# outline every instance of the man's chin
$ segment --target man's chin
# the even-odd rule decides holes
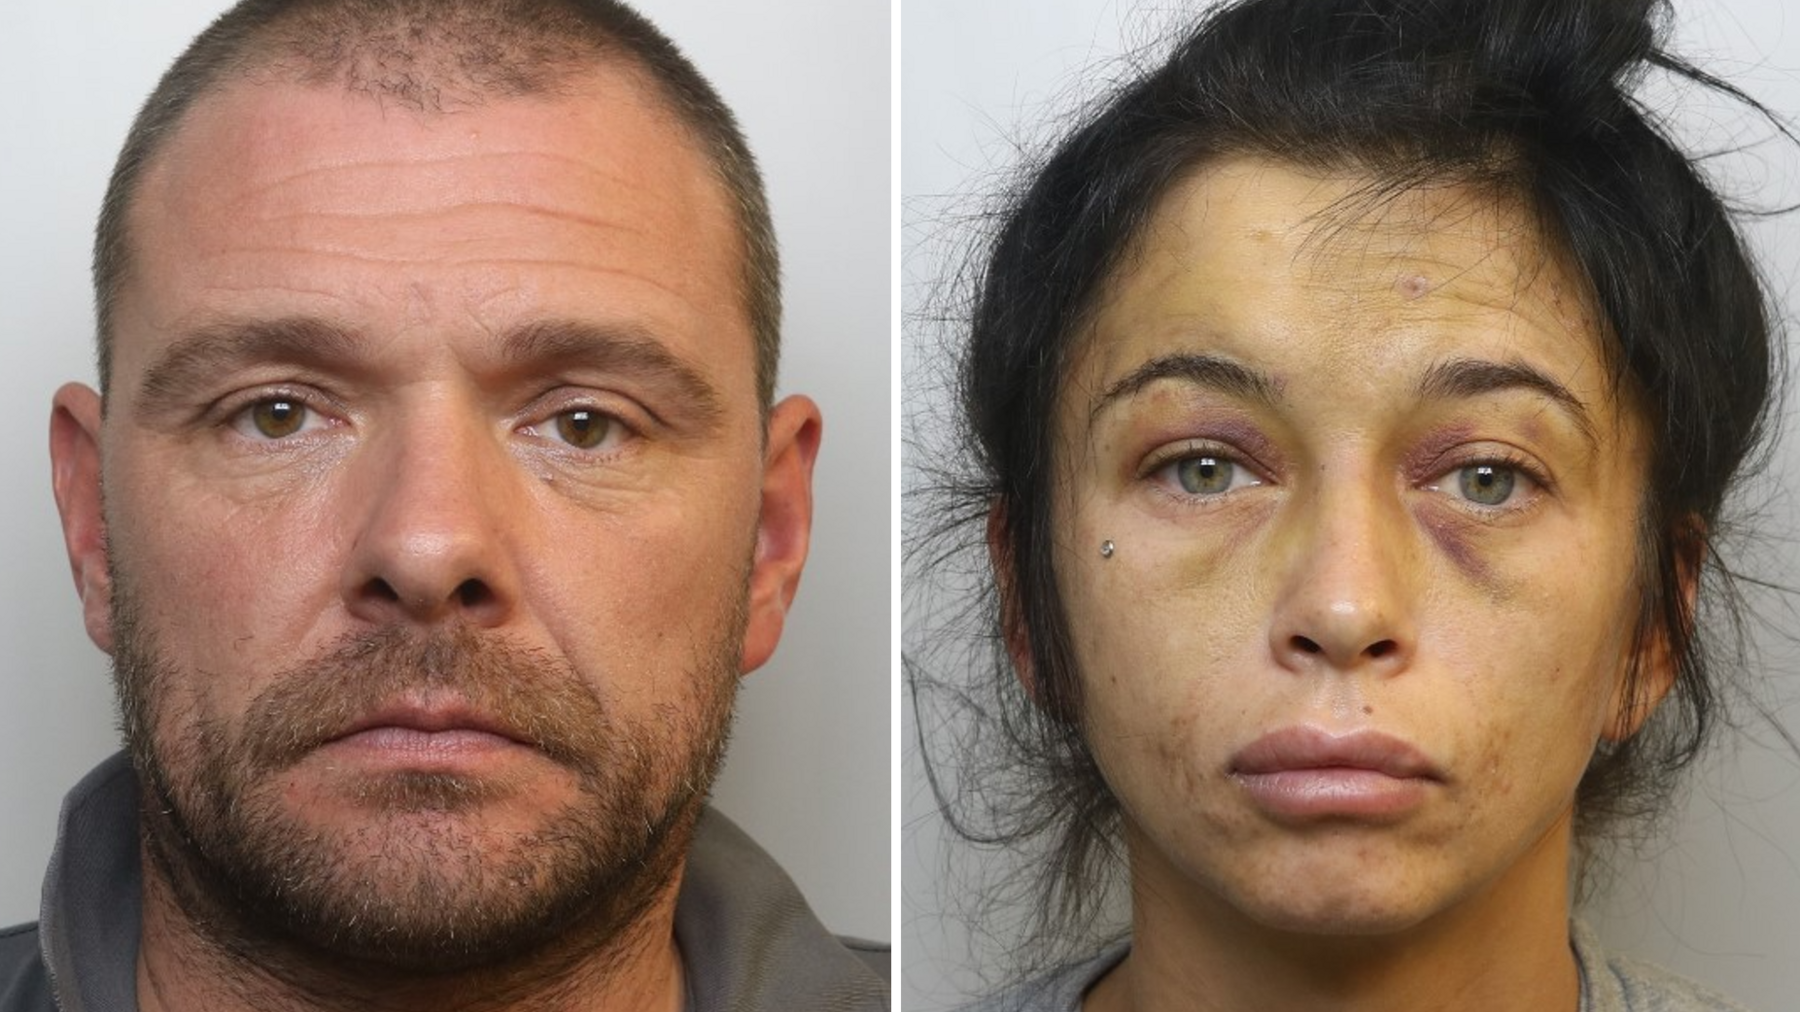
[[[585,679],[567,665],[473,629],[420,630],[398,626],[345,638],[317,657],[262,679],[266,684],[230,723],[199,715],[167,687],[200,684],[201,676],[160,660],[124,595],[115,596],[115,668],[127,736],[142,785],[148,880],[163,882],[188,921],[219,947],[256,966],[288,961],[320,971],[353,964],[359,977],[438,974],[554,956],[572,944],[588,954],[636,943],[644,913],[671,896],[691,832],[728,736],[742,627],[734,624],[685,680],[700,694],[690,705],[633,721],[619,720]]]
[[[623,839],[606,806],[570,787],[571,775],[498,778],[408,770],[386,772],[314,770],[306,762],[269,782],[248,785],[239,796],[239,819],[160,834],[158,862],[188,913],[231,928],[241,941],[270,958],[320,956],[408,974],[437,975],[490,966],[539,950],[586,923],[618,931],[672,884],[698,805],[687,806]]]

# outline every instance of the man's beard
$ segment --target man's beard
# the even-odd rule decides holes
[[[162,658],[122,580],[114,579],[114,670],[126,738],[142,787],[146,848],[188,919],[225,950],[262,960],[265,969],[308,954],[430,976],[493,966],[557,945],[600,956],[633,940],[632,928],[675,876],[728,738],[745,616],[741,597],[713,643],[697,646],[693,669],[672,674],[691,685],[692,698],[639,724],[621,724],[567,663],[463,626],[428,630],[397,626],[345,637],[324,654],[273,677],[236,724],[185,712],[170,691],[181,679],[221,676],[177,671]],[[339,807],[349,799],[369,813],[362,826],[319,827],[283,803],[283,775],[316,749],[405,692],[452,692],[573,776],[577,797],[523,835],[483,833],[482,805],[530,789],[501,778],[419,771],[369,774],[331,785]]]

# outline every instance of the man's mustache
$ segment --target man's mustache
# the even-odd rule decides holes
[[[346,635],[316,657],[282,671],[249,704],[236,747],[255,773],[272,773],[288,769],[319,748],[366,727],[382,713],[427,697],[435,707],[444,702],[470,717],[469,725],[531,746],[553,760],[586,775],[594,775],[613,740],[604,703],[567,662],[537,648],[527,648],[464,626],[424,631],[400,625]]]

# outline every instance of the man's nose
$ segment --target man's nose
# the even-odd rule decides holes
[[[1292,522],[1270,629],[1271,648],[1278,664],[1296,672],[1360,670],[1378,674],[1398,673],[1410,665],[1416,649],[1414,571],[1420,559],[1409,535],[1412,523],[1403,503],[1378,488],[1347,486],[1316,490]]]
[[[370,623],[464,621],[481,627],[502,624],[517,601],[518,579],[507,545],[518,534],[520,517],[508,508],[516,464],[479,418],[461,417],[446,407],[427,425],[412,420],[373,435],[353,465],[358,471],[349,486],[362,501],[346,511],[357,526],[342,590],[349,611]]]

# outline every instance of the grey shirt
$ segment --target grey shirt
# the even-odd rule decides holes
[[[820,924],[788,877],[765,852],[722,815],[709,809],[699,821],[678,899],[675,933],[683,955],[690,1012],[821,1010],[832,1012],[875,1012],[889,1008],[889,946],[835,937]],[[137,782],[128,762],[117,754],[88,774],[65,800],[55,851],[47,872],[39,923],[0,931],[0,1012],[135,1012],[140,909]]]
[[[1571,940],[1581,979],[1579,1012],[1747,1012],[1740,1005],[1700,985],[1655,966],[1604,953],[1592,931],[1579,920],[1571,923]],[[1072,965],[984,1001],[965,1006],[961,1012],[1079,1012],[1083,994],[1128,954],[1129,946],[1122,943],[1091,959]]]

